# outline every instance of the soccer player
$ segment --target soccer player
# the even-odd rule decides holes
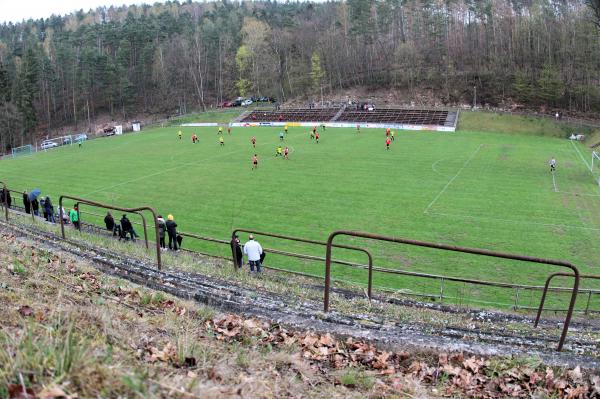
[[[312,130],[314,135],[315,133],[316,135],[317,130],[317,126],[315,125]]]
[[[394,135],[394,131],[391,131],[390,136],[391,136],[391,140],[394,141],[395,137]]]
[[[289,150],[287,146],[286,146],[284,150],[284,159],[285,159],[289,160],[288,156],[289,152]]]
[[[179,131],[178,134],[179,139],[181,140],[182,138],[182,131]]]
[[[285,134],[287,135],[288,131],[288,127],[287,123],[284,127]]]
[[[321,127],[324,132],[326,129],[325,123],[322,123]]]
[[[228,135],[231,135],[231,127],[228,127],[227,132],[228,130]]]
[[[390,145],[391,141],[389,137],[387,137],[386,140],[386,149],[388,150],[390,149]]]
[[[197,138],[196,134],[193,134],[191,138],[192,139],[192,143],[194,143],[195,145]]]
[[[550,168],[550,172],[555,172],[556,170],[556,160],[553,156],[552,158],[549,162]]]
[[[252,164],[253,164],[252,168],[253,170],[258,168],[258,161],[257,154],[253,154],[255,155],[252,158]]]
[[[315,137],[314,131],[311,131],[310,134],[310,138],[312,141]]]
[[[251,142],[254,148],[256,147],[256,138],[257,137],[253,136],[252,135]]]
[[[282,141],[284,140],[284,132],[280,132],[279,137],[281,142]],[[287,131],[286,132],[287,134]]]
[[[221,135],[222,135],[223,130],[224,129],[220,126],[218,130],[218,134]]]
[[[315,134],[315,138],[317,145],[319,142],[319,134],[317,131]]]
[[[276,150],[276,155],[275,153],[276,158],[278,156],[282,156],[282,152],[283,150],[281,146],[282,145],[279,145]]]
[[[390,133],[390,128],[388,128],[390,127],[386,128],[386,137],[389,137]]]
[[[219,140],[220,146],[224,146],[224,137],[221,135],[219,138]]]
[[[358,123],[356,126],[357,133],[360,133],[360,126]]]

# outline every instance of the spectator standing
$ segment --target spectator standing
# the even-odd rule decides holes
[[[28,194],[25,190],[23,193],[23,202],[24,208],[26,213],[29,214],[31,213],[31,204],[28,197]]]
[[[64,208],[65,207],[59,208],[57,205],[57,211],[60,217],[61,214],[62,216],[63,223],[68,224],[70,219]]]
[[[240,241],[237,235],[238,234],[233,234],[230,243],[231,249],[235,264],[238,268],[242,268],[243,260],[243,254],[242,249],[240,245]]]
[[[12,199],[9,191],[8,190],[8,189],[3,188],[1,192],[0,193],[0,201],[2,204],[2,206],[6,206],[5,205],[9,208],[11,208]]]
[[[119,239],[119,241],[122,237],[122,232],[121,227],[119,224],[115,223],[114,217],[112,215],[110,211],[108,211],[107,214],[104,219],[105,225],[107,230],[112,232],[113,233],[113,237],[118,235]]]
[[[41,207],[43,216],[46,222],[47,220],[48,222],[48,215],[46,211],[45,204],[45,199],[46,198],[42,197],[39,202],[39,204]]]
[[[158,215],[157,220],[159,232],[159,240],[161,249],[164,250],[166,249],[165,239],[166,229],[166,224],[164,218],[160,215]]]
[[[176,232],[177,225],[174,219],[173,215],[169,214],[167,218],[166,225],[167,232],[169,240],[169,244],[168,245],[170,250],[178,251],[177,242],[177,230]]]
[[[79,216],[77,204],[71,210],[69,214],[69,218],[71,223],[73,224],[76,229],[80,230]]]
[[[48,215],[46,220],[52,223],[56,223],[54,213],[54,209],[51,201],[49,197],[50,196],[46,196],[44,203],[44,213]]]
[[[126,239],[128,233],[130,236],[132,241],[135,242],[135,238],[140,236],[135,232],[135,231],[132,224],[125,214],[124,214],[121,219],[120,221],[122,233],[122,236]]]
[[[38,198],[34,198],[31,202],[31,206],[33,213],[35,216],[39,216],[39,203],[37,199]]]
[[[256,272],[259,273],[261,272],[261,266],[260,261],[263,250],[261,246],[258,242],[254,240],[254,238],[252,234],[249,235],[249,240],[244,246],[243,251],[248,257],[250,272],[254,272],[254,268],[256,267]]]

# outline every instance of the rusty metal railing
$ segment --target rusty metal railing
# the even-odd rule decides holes
[[[540,303],[537,312],[536,318],[534,323],[534,327],[537,327],[542,313],[546,298],[549,287],[550,281],[555,277],[561,276],[566,277],[576,277],[574,274],[559,272],[549,275],[545,283]],[[578,277],[580,279],[593,279],[600,280],[600,275],[596,275],[580,274]],[[587,313],[589,309],[589,304],[591,297],[592,292],[591,289],[588,293],[588,300],[584,314],[588,314]]]
[[[441,250],[465,253],[484,256],[514,260],[551,265],[567,268],[573,271],[574,280],[569,307],[566,315],[562,333],[558,344],[557,351],[561,351],[568,332],[569,327],[578,293],[580,278],[580,274],[577,268],[569,262],[518,255],[480,249],[462,247],[393,237],[363,232],[344,230],[339,230],[331,233],[327,241],[325,279],[324,302],[324,311],[329,312],[330,281],[331,279],[331,251],[335,237],[343,235],[397,243]]]
[[[241,228],[237,228],[232,231],[232,236],[239,232],[242,232],[281,239],[323,246],[329,246],[328,242],[314,240],[290,236]],[[368,298],[372,299],[372,285],[373,263],[373,258],[371,252],[365,249],[359,247],[344,245],[332,245],[333,247],[361,252],[366,254],[368,258]],[[289,256],[306,259],[323,261],[323,258],[309,255],[297,254],[289,252],[281,251],[265,248],[265,249],[272,253],[276,253]],[[353,265],[348,262],[338,261],[330,259],[330,263],[334,263],[348,265]],[[232,250],[234,269],[237,270],[236,263],[235,254]]]
[[[145,244],[146,248],[149,249],[149,243],[147,229],[147,225],[145,216],[140,212],[130,212],[137,215],[141,218],[142,222],[141,224],[143,228]],[[102,217],[102,215],[96,214],[92,212],[85,212],[81,211],[80,206],[78,206],[77,210],[80,217],[79,221],[81,226],[82,221],[81,217],[81,213],[85,213],[94,216],[98,217]],[[115,220],[115,223],[118,223],[118,220]],[[139,224],[134,221],[134,222],[131,223]]]
[[[61,195],[59,198],[59,217],[60,221],[62,238],[65,239],[65,234],[63,216],[63,199],[69,199],[81,203],[106,209],[115,210],[128,213],[135,213],[145,211],[149,211],[153,216],[155,228],[156,247],[157,265],[160,271],[162,267],[161,258],[161,252],[159,240],[159,232],[156,212],[152,207],[146,206],[135,208],[124,208],[106,204],[104,204],[86,199],[65,195]]]

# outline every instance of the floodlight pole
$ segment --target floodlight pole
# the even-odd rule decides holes
[[[473,86],[474,91],[473,104],[473,110],[477,109],[476,108],[476,85]]]

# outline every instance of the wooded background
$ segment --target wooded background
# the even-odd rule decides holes
[[[47,129],[68,124],[84,130],[99,115],[109,114],[120,120],[134,117],[136,113],[161,113],[167,115],[205,109],[237,96],[272,96],[282,101],[292,98],[320,99],[320,95],[355,87],[404,90],[408,100],[423,90],[433,91],[444,104],[472,103],[475,86],[478,104],[499,105],[517,103],[533,109],[543,107],[582,113],[600,112],[600,0],[348,0],[344,2],[309,3],[255,2],[170,2],[139,6],[100,8],[65,16],[0,25],[0,148],[34,142],[34,136]]]

